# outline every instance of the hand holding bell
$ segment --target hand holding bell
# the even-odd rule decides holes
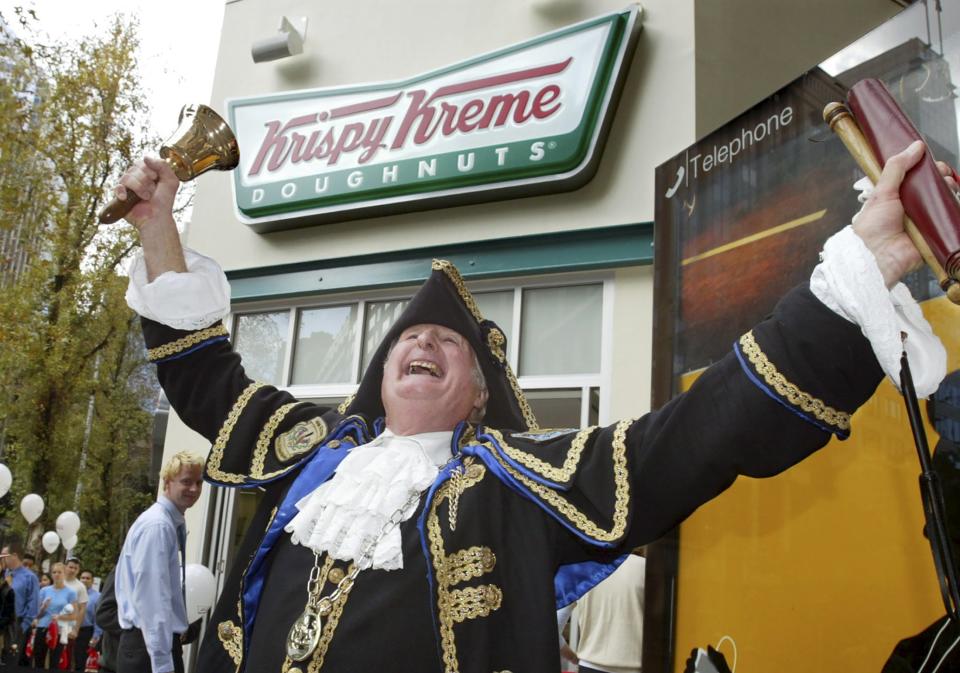
[[[239,164],[239,150],[235,136],[224,120],[210,108],[201,104],[188,104],[181,109],[177,131],[160,147],[160,156],[171,168],[180,181],[188,181],[211,169],[230,170]],[[131,190],[127,190],[127,199],[114,198],[99,214],[99,222],[105,224],[114,223],[126,215],[142,199]]]

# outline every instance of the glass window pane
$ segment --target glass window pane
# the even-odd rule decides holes
[[[541,428],[581,428],[581,388],[568,390],[558,389],[524,391],[527,399]]]
[[[602,284],[523,290],[519,370],[521,375],[540,375],[600,373],[600,356],[602,301]]]
[[[480,293],[474,295],[476,301],[483,317],[496,323],[504,333],[508,344],[512,343],[512,333],[514,293],[511,289],[507,291]]]
[[[353,354],[357,336],[357,304],[347,306],[329,307],[301,310],[299,319],[292,377],[292,384],[331,383],[354,383],[354,375],[352,371]]]
[[[277,385],[283,385],[283,368],[288,345],[289,311],[241,315],[237,319],[236,335],[234,339],[235,349],[241,356],[247,376],[253,379]]]
[[[398,318],[410,300],[394,300],[392,301],[370,302],[366,304],[366,316],[364,328],[363,361],[362,370],[365,371],[375,351],[386,334]]]

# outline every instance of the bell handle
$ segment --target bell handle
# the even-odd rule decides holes
[[[142,200],[132,189],[126,189],[126,199],[122,200],[116,197],[101,210],[98,216],[98,222],[101,224],[111,224],[116,222],[122,218],[132,210]],[[165,156],[162,160],[176,170],[176,166],[173,158]]]
[[[116,197],[99,212],[98,219],[99,223],[104,224],[111,224],[116,222],[122,218],[142,200],[134,191],[127,189],[127,199],[122,200]]]

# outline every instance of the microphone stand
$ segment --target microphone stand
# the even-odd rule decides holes
[[[937,573],[938,582],[948,617],[960,625],[960,589],[958,589],[957,572],[945,520],[945,508],[940,480],[932,465],[925,430],[905,349],[901,357],[901,389],[921,467],[919,482],[925,520],[925,528],[931,548]]]

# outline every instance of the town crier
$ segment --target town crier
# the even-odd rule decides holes
[[[229,287],[219,267],[208,257],[181,248],[171,211],[178,181],[164,162],[149,158],[139,161],[123,176],[117,197],[131,190],[143,199],[127,217],[139,230],[144,254],[131,269],[130,305],[142,315],[146,344],[168,398],[181,418],[211,442],[205,477],[217,485],[264,489],[263,501],[241,544],[201,647],[198,671],[250,673],[379,671],[556,673],[559,665],[555,613],[612,572],[632,548],[655,540],[743,475],[765,477],[777,474],[850,430],[850,415],[871,396],[885,371],[895,377],[899,368],[878,345],[909,331],[908,346],[925,350],[920,392],[935,390],[945,364],[943,349],[914,306],[892,301],[890,289],[920,258],[904,233],[898,189],[905,173],[923,154],[919,143],[890,160],[872,196],[853,224],[829,240],[811,282],[786,294],[768,318],[738,339],[727,356],[703,373],[692,389],[651,414],[601,427],[541,430],[507,362],[504,332],[483,317],[455,267],[441,260],[384,339],[352,398],[336,409],[296,400],[287,392],[249,379],[221,321],[229,309]],[[862,326],[853,321],[866,313],[874,319]]]

